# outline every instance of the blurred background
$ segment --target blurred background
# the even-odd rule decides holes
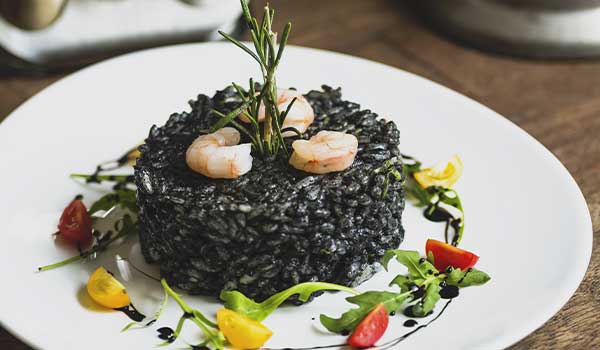
[[[600,231],[600,93],[600,0],[466,0],[454,1],[420,0],[270,0],[271,5],[277,10],[276,28],[281,28],[288,19],[295,23],[291,38],[292,44],[326,49],[371,59],[415,73],[454,89],[499,112],[536,137],[566,165],[582,189],[592,213],[595,234]],[[180,43],[219,40],[215,30],[221,29],[243,39],[246,34],[240,23],[241,13],[238,0],[0,0],[0,122],[21,103],[56,80],[80,68],[108,57],[144,48]],[[566,306],[542,328],[512,348],[517,349],[583,349],[600,348],[600,341],[595,335],[597,324],[597,310],[600,305],[600,258],[595,254],[586,278],[576,294]],[[0,350],[23,350],[28,348],[0,328]],[[251,9],[260,9],[266,1],[252,0]]]

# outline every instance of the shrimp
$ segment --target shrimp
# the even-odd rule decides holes
[[[353,135],[335,131],[321,131],[307,140],[297,140],[292,143],[293,152],[289,162],[294,168],[311,173],[320,174],[341,171],[351,166],[354,161],[358,147],[358,139]]]
[[[199,136],[191,145],[186,152],[186,164],[193,170],[205,176],[212,178],[225,178],[229,179],[236,178],[248,172],[252,168],[251,143],[239,144],[240,140],[240,134],[238,130],[230,127],[225,127],[213,133]]]
[[[289,127],[293,127],[303,134],[307,130],[308,126],[313,122],[315,117],[314,112],[309,102],[305,99],[303,95],[294,90],[278,89],[277,105],[280,112],[286,111],[291,102],[296,98],[296,100],[288,113],[281,126],[282,130]],[[264,103],[261,103],[258,114],[258,121],[262,122],[265,118],[266,113]],[[297,134],[292,131],[287,131],[281,134],[285,137],[289,137]],[[248,124],[250,121],[247,116],[241,114],[239,119]]]

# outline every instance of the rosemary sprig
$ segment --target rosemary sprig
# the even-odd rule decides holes
[[[243,101],[239,107],[226,115],[218,111],[213,111],[222,118],[211,127],[211,133],[229,124],[231,124],[249,137],[255,151],[260,155],[266,157],[276,155],[283,151],[286,155],[290,155],[283,138],[282,123],[294,102],[290,104],[286,111],[280,111],[277,105],[277,87],[275,73],[280,62],[291,31],[291,23],[288,22],[284,28],[278,48],[277,45],[277,34],[272,31],[273,20],[275,12],[269,5],[265,6],[263,16],[260,22],[252,16],[245,0],[240,0],[242,6],[244,19],[250,30],[254,51],[226,33],[218,31],[224,38],[240,48],[252,57],[259,64],[263,77],[260,92],[256,91],[254,81],[250,79],[249,90],[245,91],[235,83],[231,84]],[[250,126],[245,126],[235,121],[236,117],[242,114],[250,120]],[[264,104],[265,116],[262,128],[259,122],[259,111],[262,103]]]

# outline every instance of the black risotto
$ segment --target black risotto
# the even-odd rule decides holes
[[[404,208],[404,192],[401,182],[374,170],[382,167],[385,161],[399,155],[399,131],[393,122],[387,122],[369,110],[361,110],[359,105],[342,99],[341,90],[323,86],[321,91],[312,91],[305,95],[315,111],[315,120],[303,137],[307,138],[322,130],[344,131],[355,135],[359,141],[358,154],[353,165],[342,172],[318,175],[301,172],[288,165],[285,158],[265,160],[255,156],[251,172],[233,180],[207,178],[189,169],[185,160],[185,152],[196,137],[205,132],[218,118],[211,109],[227,112],[238,106],[240,101],[232,88],[217,92],[212,98],[202,94],[190,104],[193,110],[172,115],[163,127],[152,126],[134,170],[138,191],[137,201],[140,211],[140,242],[145,259],[160,266],[161,274],[169,283],[193,294],[216,296],[223,290],[236,289],[259,301],[298,282],[323,281],[353,286],[371,277],[379,267],[377,263],[386,250],[399,247],[404,235],[400,217]],[[398,163],[397,170],[403,171]]]

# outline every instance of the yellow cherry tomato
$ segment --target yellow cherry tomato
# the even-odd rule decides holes
[[[128,294],[124,286],[112,275],[103,267],[99,267],[90,277],[87,284],[87,289],[88,293],[93,300],[99,304],[108,308],[116,309],[128,306],[131,302]]]
[[[447,188],[451,188],[455,184],[462,174],[463,170],[463,165],[459,156],[455,155],[445,163],[441,163],[431,168],[425,168],[418,172],[414,173],[414,177],[421,187],[426,188],[432,186],[438,186]]]
[[[259,322],[249,318],[234,311],[227,309],[221,309],[217,311],[217,323],[219,328],[228,340],[230,344],[238,348],[246,349],[261,348],[272,335],[272,331]]]
[[[137,160],[141,155],[141,153],[138,148],[141,144],[135,148],[129,151],[126,156],[127,160],[127,163],[132,166],[134,166],[135,165]]]

